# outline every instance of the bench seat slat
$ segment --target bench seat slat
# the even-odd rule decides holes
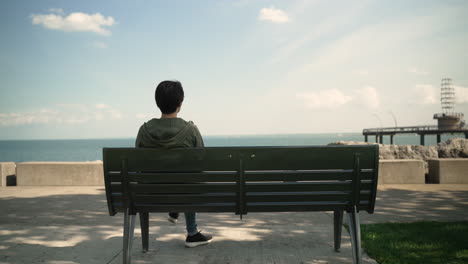
[[[351,182],[331,181],[329,182],[283,182],[253,183],[246,183],[245,188],[246,192],[278,192],[311,191],[351,191]],[[361,190],[367,190],[371,188],[371,183],[361,183]]]
[[[129,160],[128,171],[154,171],[177,172],[182,172],[205,171],[235,171],[238,167],[238,161],[230,159],[229,160],[225,159],[179,159],[181,160],[167,158],[163,161],[157,160],[158,159],[152,160],[146,158],[146,160],[135,160],[133,158]]]
[[[172,204],[154,205],[136,204],[135,209],[142,212],[160,212],[164,213],[171,212],[236,212],[236,205],[233,203],[221,203],[217,204]]]
[[[353,171],[351,170],[319,170],[297,171],[292,170],[284,171],[278,170],[280,171],[245,171],[245,177],[246,181],[299,181],[322,180],[351,180]],[[365,171],[361,173],[361,179],[373,179],[373,172]]]
[[[237,172],[231,171],[227,172],[190,172],[182,173],[184,172],[160,173],[129,173],[129,180],[131,181],[143,183],[165,183],[169,182],[174,183],[199,182],[235,182],[237,179]],[[120,172],[112,172],[114,173],[109,173],[109,175],[111,182],[121,182],[121,177]]]
[[[257,183],[246,183],[245,190],[247,193],[250,192],[289,192],[320,191],[351,191],[351,184],[348,182],[312,182],[308,183],[286,182],[269,182],[261,183],[255,182]]]
[[[200,183],[198,184],[131,184],[131,190],[134,195],[140,194],[151,193],[164,193],[168,194],[175,193],[173,194],[182,193],[204,193],[211,192],[230,193],[238,191],[238,186],[234,183],[216,183],[206,184]]]
[[[306,211],[326,211],[345,210],[348,204],[347,202],[320,202],[322,203],[316,202],[309,202],[300,204],[294,203],[247,203],[247,212],[285,212]]]
[[[251,194],[247,193],[246,201],[251,202],[289,202],[312,201],[349,201],[351,197],[351,193],[344,193],[339,194],[313,194],[315,193],[307,194],[302,193],[296,194],[292,193],[284,194],[275,194],[271,195],[259,194],[261,195]],[[360,194],[360,200],[369,200],[369,194]]]
[[[354,165],[352,157],[357,153],[360,153],[360,162],[361,168],[374,168],[374,158],[373,154],[357,146],[346,147],[348,148],[326,146],[324,147],[306,148],[290,148],[280,149],[282,148],[273,149],[263,148],[251,149],[246,153],[252,158],[245,160],[245,170],[306,170],[343,169],[353,169]]]
[[[223,194],[197,194],[189,195],[185,194],[177,195],[166,195],[162,194],[156,195],[137,195],[132,198],[135,203],[206,203],[210,202],[217,203],[232,203],[236,202],[236,193],[225,193]],[[122,202],[122,197],[116,196],[113,198],[115,202]]]

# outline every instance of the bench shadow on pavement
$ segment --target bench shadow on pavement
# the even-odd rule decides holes
[[[468,191],[464,190],[456,190],[444,189],[443,187],[439,190],[419,190],[407,189],[387,188],[383,190],[379,190],[374,215],[362,214],[361,219],[361,223],[398,222],[431,221],[468,221]]]
[[[352,263],[351,252],[349,248],[349,237],[343,232],[343,249],[341,253],[333,252],[333,236],[332,213],[297,212],[299,213],[253,213],[245,216],[243,221],[233,214],[228,213],[210,214],[199,214],[199,228],[215,235],[213,244],[193,249],[186,249],[183,244],[185,229],[183,220],[175,226],[167,222],[165,214],[150,214],[150,252],[142,254],[139,228],[137,228],[133,247],[133,263],[301,263]],[[85,194],[53,195],[28,198],[0,198],[0,263],[68,263],[120,263],[122,243],[122,214],[112,217],[108,216],[106,198],[102,189],[102,194]],[[360,213],[362,223],[389,222],[407,222],[423,220],[438,221],[449,221],[468,220],[468,193],[464,191],[419,191],[399,189],[379,190],[375,213],[371,216],[364,212]]]

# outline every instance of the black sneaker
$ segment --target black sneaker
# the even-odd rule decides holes
[[[191,248],[196,247],[201,245],[205,245],[209,243],[211,241],[212,237],[211,235],[204,235],[200,232],[198,232],[198,233],[192,236],[187,236],[185,244],[186,247],[190,247]]]
[[[178,221],[179,213],[169,213],[168,217],[167,219],[174,224],[176,224]]]

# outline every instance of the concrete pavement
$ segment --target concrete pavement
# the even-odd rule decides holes
[[[0,187],[0,264],[39,263],[57,264],[90,263],[121,264],[122,232],[122,214],[112,217],[107,214],[107,206],[103,187]],[[343,229],[342,252],[336,253],[333,249],[333,225],[332,213],[314,212],[299,213],[253,213],[245,216],[243,221],[233,214],[199,214],[198,221],[200,229],[215,236],[210,245],[189,249],[184,247],[185,229],[183,220],[176,225],[169,224],[165,214],[151,214],[150,219],[150,252],[141,254],[141,239],[138,227],[136,230],[132,256],[134,263],[265,263],[352,263],[351,247],[348,233]],[[389,222],[402,222],[424,220],[445,221],[468,220],[468,185],[408,185],[385,185],[379,186],[376,211],[373,215],[361,212],[361,223]],[[376,262],[364,255],[364,263],[376,263]]]

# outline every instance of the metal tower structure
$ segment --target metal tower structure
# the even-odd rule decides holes
[[[455,90],[452,84],[452,79],[448,78],[443,78],[441,82],[441,99],[442,112],[449,115],[455,113],[455,105],[456,99],[455,94]]]
[[[455,89],[450,78],[443,78],[441,81],[441,93],[440,102],[441,100],[442,113],[437,113],[432,117],[438,121],[437,126],[433,125],[397,127],[396,122],[396,118],[394,118],[395,123],[395,127],[368,128],[363,130],[363,134],[367,143],[368,141],[368,136],[375,136],[375,143],[383,143],[383,136],[385,135],[390,136],[390,144],[394,144],[393,140],[395,135],[407,133],[408,134],[418,134],[420,137],[420,144],[425,145],[425,135],[437,135],[437,143],[441,143],[441,135],[446,134],[450,134],[463,133],[468,140],[468,127],[463,119],[465,114],[455,112],[455,104],[456,102]]]
[[[456,103],[455,89],[452,83],[452,79],[448,78],[443,78],[441,81],[441,97],[440,102],[441,100],[442,113],[434,114],[434,119],[438,119],[438,129],[454,129],[463,128],[465,124],[464,119],[463,121],[464,113],[455,113],[455,101]]]

